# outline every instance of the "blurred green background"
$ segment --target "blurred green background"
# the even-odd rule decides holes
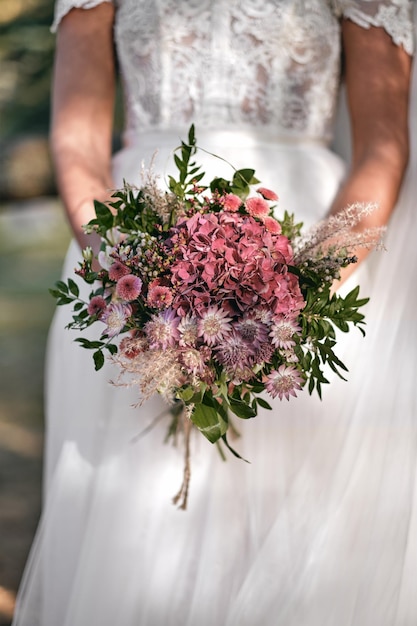
[[[0,626],[10,625],[15,596],[40,513],[43,430],[43,366],[47,333],[55,304],[47,289],[58,278],[69,235],[60,204],[56,197],[47,139],[49,119],[51,71],[55,38],[49,31],[53,13],[53,0],[0,0]]]

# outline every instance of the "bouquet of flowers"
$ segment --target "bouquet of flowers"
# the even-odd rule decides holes
[[[176,419],[183,408],[188,431],[192,422],[211,443],[222,441],[235,454],[227,439],[231,413],[243,419],[256,417],[258,408],[271,408],[265,396],[289,399],[305,386],[321,395],[322,384],[327,383],[323,369],[328,366],[341,377],[346,368],[335,354],[336,328],[346,332],[352,324],[363,332],[364,316],[359,310],[368,300],[359,298],[359,287],[343,297],[332,292],[332,284],[344,266],[356,260],[349,252],[359,245],[374,245],[380,233],[353,234],[352,227],[370,206],[354,206],[318,225],[305,236],[301,236],[301,226],[286,212],[280,220],[273,214],[278,198],[275,192],[260,186],[252,169],[235,170],[231,181],[219,177],[205,186],[202,182],[204,174],[193,159],[197,148],[193,126],[187,139],[174,155],[179,177],[169,177],[168,191],[162,191],[151,171],[147,173],[140,189],[127,185],[114,192],[110,203],[95,202],[96,217],[84,229],[100,234],[102,244],[98,259],[101,269],[94,271],[92,249],[83,250],[83,261],[75,272],[92,287],[87,302],[81,298],[75,280],[59,281],[51,292],[59,305],[72,304],[74,311],[69,327],[81,330],[95,324],[100,330],[96,341],[81,337],[76,340],[85,348],[92,349],[96,369],[102,368],[105,350],[137,387],[143,400],[158,392],[173,405]],[[188,467],[179,496],[185,508],[189,475]]]

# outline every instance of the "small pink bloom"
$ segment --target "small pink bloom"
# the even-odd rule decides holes
[[[116,287],[116,292],[119,297],[126,301],[132,301],[136,299],[139,295],[141,291],[142,287],[142,280],[138,277],[132,274],[127,274],[118,280]]]
[[[121,332],[125,326],[126,320],[132,315],[132,310],[130,305],[119,303],[110,303],[102,314],[100,319],[107,325],[106,333],[108,337],[112,338]]]
[[[277,370],[273,370],[267,377],[265,387],[268,393],[274,398],[278,396],[281,401],[285,397],[289,400],[290,395],[296,397],[296,391],[302,388],[303,379],[299,371],[295,367],[291,366],[281,365]]]
[[[280,319],[282,320],[274,320],[269,336],[271,337],[271,343],[278,348],[290,349],[296,344],[293,338],[295,334],[300,334],[301,328],[298,324],[291,320]]]
[[[225,210],[233,212],[239,211],[238,210],[242,204],[242,200],[237,195],[230,193],[225,195],[222,199],[223,205]]]
[[[102,313],[105,309],[107,305],[106,306],[106,302],[102,296],[94,296],[90,301],[88,307],[88,314],[91,316],[97,315],[97,317],[100,317]]]
[[[179,343],[182,346],[195,346],[197,342],[198,336],[198,326],[197,319],[189,314],[182,318],[178,326],[178,330],[180,334],[180,338]]]
[[[269,204],[262,198],[253,197],[246,200],[246,209],[249,214],[254,217],[262,218],[266,217],[269,213],[270,209]]]
[[[172,290],[168,287],[159,285],[154,286],[149,288],[147,298],[147,302],[151,308],[163,309],[168,307],[172,304],[173,298]]]
[[[232,320],[223,309],[212,306],[202,313],[202,316],[198,324],[199,336],[202,336],[205,343],[210,346],[216,344],[229,334],[231,327],[230,323]]]
[[[145,351],[147,344],[146,340],[142,338],[136,337],[124,337],[120,343],[120,351],[123,356],[130,360],[136,358],[140,354]]]
[[[156,315],[153,315],[149,321],[145,325],[144,329],[150,345],[150,349],[155,349],[166,350],[169,346],[173,346],[177,343],[179,336],[178,327],[180,320],[172,309],[168,309]]]
[[[123,264],[119,261],[115,260],[111,265],[109,269],[109,276],[110,280],[115,281],[117,281],[124,276],[130,273],[130,270]]]
[[[264,187],[257,188],[257,192],[266,200],[272,201],[276,201],[279,199],[277,194],[273,191],[269,189]]]
[[[271,233],[276,234],[280,234],[281,232],[281,226],[277,220],[270,216],[267,216],[263,218],[263,222],[266,229]]]

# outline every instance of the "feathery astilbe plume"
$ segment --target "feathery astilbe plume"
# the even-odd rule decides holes
[[[382,236],[385,231],[385,227],[367,228],[360,232],[352,230],[364,218],[379,207],[374,203],[355,203],[341,210],[336,214],[330,216],[326,219],[319,222],[308,230],[305,234],[293,241],[294,259],[294,264],[299,265],[306,261],[329,257],[334,260],[338,257],[346,257],[349,253],[358,248],[374,249],[382,247]]]
[[[142,164],[141,174],[141,178],[143,182],[141,188],[144,200],[149,203],[153,210],[159,217],[164,225],[171,222],[173,214],[178,215],[182,213],[184,208],[182,203],[179,198],[170,192],[162,191],[161,187],[158,183],[160,177],[154,173],[153,166],[156,154],[153,155],[149,169]]]
[[[178,355],[176,351],[171,349],[162,350],[142,351],[133,358],[124,357],[123,353],[118,353],[112,357],[112,361],[116,363],[121,370],[121,375],[112,383],[118,386],[135,386],[139,389],[140,397],[139,405],[147,400],[154,394],[158,393],[170,404],[172,404],[176,389],[180,387],[184,384],[185,378],[183,370],[178,361]]]

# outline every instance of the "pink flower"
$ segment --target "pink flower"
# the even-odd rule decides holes
[[[180,334],[180,338],[179,343],[182,346],[195,346],[197,342],[198,336],[198,323],[196,318],[188,314],[182,318],[178,326],[178,330]]]
[[[149,288],[147,298],[147,302],[150,307],[160,309],[168,308],[172,304],[173,298],[172,290],[168,287],[159,285],[154,286]]]
[[[110,280],[115,281],[117,281],[124,276],[130,273],[130,270],[123,264],[119,261],[115,260],[111,265],[109,269],[109,276]]]
[[[219,342],[227,336],[231,330],[230,322],[233,320],[228,317],[226,312],[221,308],[214,306],[212,306],[202,313],[201,318],[198,323],[198,334],[203,337],[204,342],[208,345],[211,346]]]
[[[228,335],[216,349],[216,360],[225,367],[228,376],[238,382],[252,378],[254,374],[251,368],[253,352],[250,345],[236,332],[232,332],[232,334]]]
[[[263,222],[266,229],[270,232],[274,234],[280,234],[281,232],[281,226],[277,220],[270,216],[267,216],[263,218]]]
[[[269,189],[264,187],[257,188],[257,192],[266,200],[272,201],[276,201],[279,199],[277,194],[273,191]]]
[[[243,203],[241,199],[237,195],[230,193],[223,196],[222,201],[224,207],[226,211],[236,212],[240,208]]]
[[[213,375],[208,364],[211,357],[211,350],[206,346],[202,346],[199,350],[192,348],[187,348],[179,353],[180,362],[190,374],[194,375],[207,382],[208,380],[212,381]]]
[[[124,337],[120,343],[120,351],[122,355],[128,359],[133,359],[140,354],[145,351],[147,344],[146,340],[142,338],[136,337]]]
[[[149,341],[150,347],[152,349],[166,350],[169,346],[173,346],[178,342],[179,336],[178,327],[180,320],[172,309],[168,309],[156,315],[153,315],[149,321],[145,325],[144,330]]]
[[[90,301],[87,308],[89,316],[93,316],[95,315],[99,318],[106,307],[106,302],[102,296],[94,296]]]
[[[132,301],[136,299],[139,295],[141,291],[142,287],[142,280],[138,277],[132,274],[128,274],[121,277],[118,281],[116,287],[116,292],[119,297],[126,301]]]
[[[289,400],[290,395],[296,397],[296,391],[301,389],[304,381],[299,371],[295,367],[291,366],[281,365],[277,370],[273,370],[267,377],[265,385],[267,392],[274,398],[278,396],[281,401],[284,396]]]
[[[246,209],[249,214],[254,217],[260,218],[264,218],[269,214],[270,208],[267,202],[262,198],[253,197],[255,198],[250,198],[246,200]]]
[[[236,329],[241,337],[247,342],[257,347],[263,342],[267,341],[268,334],[266,325],[259,320],[252,316],[244,316],[236,325]]]
[[[293,321],[289,319],[279,319],[274,321],[269,334],[271,338],[271,343],[278,348],[282,348],[287,350],[292,348],[295,344],[293,336],[301,331],[301,327]]]
[[[132,315],[132,309],[130,305],[119,303],[110,303],[102,314],[100,318],[107,326],[105,333],[108,337],[112,338],[121,332],[125,326],[127,319]]]

